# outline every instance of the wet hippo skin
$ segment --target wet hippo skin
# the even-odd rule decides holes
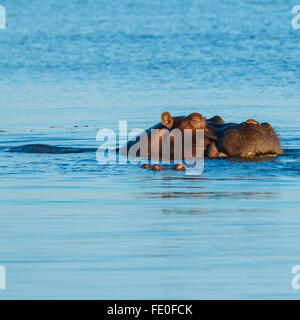
[[[204,129],[204,153],[206,157],[215,158],[220,157],[252,158],[257,156],[278,155],[282,154],[282,150],[280,140],[273,128],[269,123],[260,123],[255,120],[251,119],[241,123],[225,123],[223,119],[219,116],[214,116],[208,120],[199,113],[192,113],[187,116],[172,117],[168,111],[161,114],[161,122],[146,130],[148,138],[148,146],[142,154],[136,153],[142,156],[151,157],[151,149],[153,142],[158,144],[161,157],[162,138],[165,134],[175,129],[179,129],[184,137],[185,129],[189,129],[193,136],[193,157],[197,153],[194,149],[194,136],[197,129]],[[151,140],[151,129],[158,129],[159,135],[157,139]],[[171,161],[174,154],[174,140],[172,135],[170,140],[171,150]],[[139,139],[135,141],[129,141],[126,148],[128,150],[137,143]]]

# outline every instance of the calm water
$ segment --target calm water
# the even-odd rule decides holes
[[[183,299],[230,298],[279,298],[300,299],[300,292],[291,288],[291,268],[300,263],[300,131],[299,127],[300,69],[300,32],[291,28],[291,9],[295,2],[285,0],[269,1],[133,0],[43,1],[29,0],[25,3],[1,0],[7,11],[7,30],[0,31],[0,265],[5,266],[7,274],[7,290],[0,290],[0,298],[87,298],[118,299],[179,298]],[[33,143],[43,143],[58,146],[97,147],[96,134],[99,128],[116,128],[119,120],[128,120],[130,128],[145,128],[159,122],[160,113],[167,110],[176,115],[199,112],[209,117],[219,113],[225,120],[241,122],[249,118],[271,122],[282,138],[285,156],[262,162],[236,162],[224,160],[207,160],[203,175],[190,177],[175,171],[154,172],[140,169],[135,164],[98,166],[95,153],[67,154],[32,154],[7,152],[9,147]]]

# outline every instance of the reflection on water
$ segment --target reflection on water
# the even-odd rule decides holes
[[[199,208],[197,209],[188,208],[186,209],[182,208],[178,209],[180,208],[170,207],[172,208],[164,208],[160,211],[164,214],[178,215],[182,214],[193,215],[207,215],[215,211],[214,210],[214,209]]]
[[[185,208],[183,207],[179,208],[173,207],[167,208],[163,208],[160,212],[164,214],[175,215],[182,215],[180,214],[189,215],[200,215],[204,217],[208,218],[211,213],[212,216],[216,212],[216,208],[209,208],[211,209],[200,207],[196,208]],[[243,214],[243,212],[246,216],[250,214],[257,215],[261,213],[259,209],[238,209],[239,213]],[[279,213],[279,209],[272,209],[273,214],[274,213]],[[223,210],[226,211],[226,210],[227,209]]]
[[[202,199],[224,199],[228,198],[233,200],[238,199],[269,199],[279,197],[280,193],[266,192],[183,192],[176,191],[172,192],[159,192],[145,193],[143,198],[163,198],[161,199],[168,198],[189,199],[193,199],[197,198]]]

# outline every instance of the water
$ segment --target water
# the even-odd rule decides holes
[[[8,289],[0,291],[0,299],[17,298],[149,299],[266,298],[300,299],[300,292],[292,289],[292,267],[300,263],[299,166],[300,160],[299,102],[300,32],[291,28],[291,8],[295,3],[287,0],[267,1],[228,1],[172,0],[165,2],[155,0],[95,1],[73,1],[32,0],[25,3],[1,0],[7,11],[7,31],[0,30],[0,216],[0,264],[6,267]],[[140,169],[133,164],[98,166],[95,153],[35,154],[7,152],[7,148],[33,143],[41,143],[64,147],[97,148],[96,133],[99,128],[117,128],[119,120],[128,120],[130,128],[146,128],[158,122],[162,112],[167,110],[176,115],[199,112],[208,117],[218,114],[228,121],[240,122],[250,118],[271,123],[281,136],[285,155],[269,161],[255,162],[207,160],[202,176],[192,177],[175,171],[154,172]]]

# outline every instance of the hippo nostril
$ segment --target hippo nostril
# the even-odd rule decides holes
[[[256,124],[254,125],[260,124],[258,122],[252,119],[249,119],[245,122],[248,124]]]

